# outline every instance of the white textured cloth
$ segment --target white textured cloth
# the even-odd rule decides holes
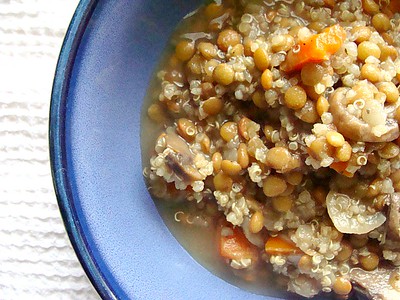
[[[57,59],[68,24],[79,0],[0,0],[0,299],[99,299],[98,295],[87,278],[71,246],[61,219],[52,184],[49,162],[48,141],[48,119],[51,90]]]

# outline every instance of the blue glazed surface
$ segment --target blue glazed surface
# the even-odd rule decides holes
[[[106,299],[269,299],[239,289],[216,277],[196,262],[179,244],[164,225],[148,193],[142,177],[140,151],[140,117],[141,105],[154,67],[176,23],[202,1],[162,1],[131,1],[127,0],[101,1],[82,0],[71,23],[60,57],[53,88],[50,118],[50,151],[53,177],[60,208],[72,243],[82,264],[100,295]]]

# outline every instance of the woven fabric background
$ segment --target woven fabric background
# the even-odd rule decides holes
[[[79,0],[0,0],[0,299],[100,299],[87,278],[71,246],[61,219],[52,184],[49,162],[48,141],[48,120],[51,88],[58,56],[67,27]]]

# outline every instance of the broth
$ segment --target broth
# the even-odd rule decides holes
[[[255,280],[250,281],[246,280],[246,273],[230,269],[219,255],[216,243],[216,231],[214,222],[207,227],[201,226],[184,226],[179,222],[176,221],[175,216],[177,212],[183,212],[188,213],[190,209],[186,206],[184,195],[182,195],[177,199],[165,199],[152,195],[155,204],[165,224],[173,235],[195,260],[208,270],[217,276],[230,283],[254,293],[278,297],[285,297],[286,293],[282,291],[282,287],[277,290],[277,283],[270,267],[266,265],[267,271]],[[165,127],[153,122],[148,116],[147,111],[151,104],[156,101],[161,90],[157,76],[158,71],[163,69],[166,66],[168,58],[173,54],[174,48],[169,45],[164,49],[164,52],[150,82],[146,98],[144,99],[141,120],[141,136],[142,162],[143,166],[147,166],[151,156],[151,151],[157,137]],[[196,17],[188,17],[178,24],[171,38],[170,44],[175,42],[182,33],[193,27],[193,25],[196,21]],[[173,123],[172,118],[169,122]]]
[[[393,9],[393,1],[383,5],[373,1],[349,0],[338,1],[318,0],[292,1],[227,0],[210,2],[184,18],[171,37],[151,81],[143,107],[141,122],[142,163],[149,190],[160,214],[170,231],[185,249],[204,267],[225,281],[254,293],[279,297],[356,297],[353,287],[362,287],[363,294],[373,297],[399,292],[393,278],[400,263],[400,238],[390,229],[391,223],[400,222],[390,212],[400,192],[400,164],[399,130],[400,108],[399,91],[400,71],[400,39],[394,28],[400,28],[400,14],[389,14],[388,9]],[[365,272],[384,272],[382,287],[375,290],[358,278],[358,271]]]

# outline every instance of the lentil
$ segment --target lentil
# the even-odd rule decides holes
[[[358,58],[363,61],[365,61],[370,55],[379,59],[381,55],[381,51],[379,47],[379,46],[372,42],[368,41],[362,41],[358,46]]]
[[[336,131],[329,131],[326,135],[327,142],[331,145],[335,147],[341,147],[345,144],[345,140],[342,134]]]
[[[370,197],[374,197],[378,195],[381,192],[382,188],[382,180],[377,178],[378,179],[373,180],[371,184],[368,187],[368,191],[367,189],[368,194]]]
[[[301,79],[303,83],[304,84],[310,86],[314,86],[319,83],[322,79],[326,71],[320,64],[312,63],[307,63],[301,70]]]
[[[249,226],[250,232],[254,233],[258,233],[259,232],[263,229],[264,225],[264,217],[261,211],[257,211],[251,215],[253,216],[251,217]]]
[[[206,17],[210,19],[212,19],[216,18],[220,16],[224,13],[224,10],[223,5],[222,5],[215,3],[209,3],[211,4],[207,5],[204,12]]]
[[[353,36],[355,36],[356,37],[355,42],[359,44],[370,39],[372,32],[370,28],[366,26],[358,26],[354,28],[353,28],[351,32]]]
[[[272,88],[273,77],[272,72],[268,69],[266,69],[262,74],[261,79],[261,83],[262,87],[266,90],[268,90]]]
[[[205,134],[203,133],[201,133],[199,134],[200,138],[200,144],[203,152],[208,153],[210,152],[211,142],[210,138]]]
[[[187,40],[183,40],[179,42],[176,47],[176,56],[179,60],[183,61],[187,61],[190,59],[191,59],[195,52],[195,46],[193,42]]]
[[[378,32],[385,32],[391,29],[391,25],[390,20],[388,16],[382,13],[378,13],[372,17],[372,23]]]
[[[226,52],[230,46],[232,47],[240,43],[241,43],[241,37],[239,33],[234,30],[230,29],[226,29],[222,31],[221,31],[219,35],[218,34],[217,44],[219,48],[221,50]]]
[[[285,178],[288,183],[294,186],[296,186],[300,184],[301,183],[303,178],[303,174],[300,172],[294,172],[296,171],[285,174]]]
[[[287,148],[283,147],[274,147],[269,150],[266,155],[266,161],[270,167],[271,166],[274,169],[278,170],[281,172],[285,172],[292,169],[294,164],[292,155],[290,153]]]
[[[277,175],[270,175],[264,180],[263,185],[263,190],[264,194],[268,197],[275,197],[281,194],[286,190],[287,186],[287,185],[284,179]]]
[[[398,57],[398,53],[395,47],[384,44],[380,44],[381,54],[380,60],[382,61],[386,61],[389,57],[390,58],[393,60],[394,60]]]
[[[346,241],[342,241],[341,245],[341,249],[338,254],[336,258],[340,261],[344,261],[348,260],[351,256],[353,251],[353,248],[350,243]]]
[[[323,116],[321,115],[324,114],[324,113],[329,111],[329,103],[327,99],[325,97],[321,96],[320,96],[317,101],[316,105],[316,109],[319,116]]]
[[[230,55],[233,57],[239,57],[243,55],[244,53],[244,46],[242,44],[238,44],[234,46],[233,46],[230,52]]]
[[[220,134],[223,139],[227,142],[231,141],[237,134],[238,133],[237,124],[234,122],[227,122],[223,124],[220,130]]]
[[[377,268],[379,263],[379,256],[374,253],[370,253],[369,255],[365,256],[359,256],[359,260],[361,265],[363,269],[367,271],[371,271]]]
[[[371,64],[364,64],[361,69],[361,77],[364,79],[366,79],[373,83],[379,82],[381,77],[380,76],[380,70],[378,66]]]
[[[215,152],[212,157],[213,167],[214,172],[218,174],[221,169],[222,159],[222,157],[221,153],[217,152]]]
[[[292,197],[288,196],[280,196],[272,198],[272,205],[274,209],[278,212],[284,213],[288,212],[291,208],[293,203],[293,201]]]
[[[306,273],[310,272],[313,267],[312,261],[312,257],[306,254],[302,256],[301,257],[298,263],[298,267],[301,272]]]
[[[195,125],[192,121],[185,118],[182,118],[178,120],[178,126],[177,128],[180,135],[188,141],[192,141],[197,133],[197,130]]]
[[[188,60],[187,65],[188,68],[193,74],[200,75],[202,71],[202,59],[200,55],[196,54],[191,58]]]
[[[264,93],[260,91],[257,90],[252,96],[252,100],[255,105],[259,108],[264,109],[268,108],[268,105],[265,99]]]
[[[261,71],[262,71],[266,70],[269,66],[270,62],[270,59],[268,54],[266,50],[260,47],[254,52],[254,61],[257,68]]]
[[[313,124],[319,119],[319,116],[317,112],[316,105],[313,101],[307,100],[305,104],[300,110],[296,111],[296,116],[301,120],[306,123]]]
[[[272,135],[274,131],[274,128],[270,125],[266,125],[263,127],[263,131],[266,139],[271,142],[272,138]]]
[[[221,111],[223,107],[223,100],[220,98],[216,97],[212,97],[203,102],[203,109],[207,114],[212,115],[216,115],[221,112]]]
[[[327,143],[326,139],[319,138],[312,142],[309,148],[313,157],[323,159],[325,155],[331,157],[334,152],[334,148],[328,143]]]
[[[213,73],[213,79],[218,83],[224,85],[228,85],[232,83],[234,79],[234,71],[231,66],[228,65],[224,63],[223,63],[216,66]]]
[[[335,156],[338,160],[342,162],[346,162],[350,160],[352,152],[352,148],[350,144],[347,142],[346,142],[340,147],[335,149]]]
[[[166,121],[166,117],[164,111],[164,109],[158,104],[152,104],[148,109],[148,111],[147,112],[149,117],[153,120],[158,123],[162,123]]]
[[[199,51],[204,58],[207,59],[211,59],[217,56],[217,50],[213,44],[208,42],[200,42],[198,46]]]
[[[373,0],[362,0],[362,6],[366,13],[373,15],[377,14],[378,13],[380,9],[379,10],[379,5]]]
[[[238,148],[237,155],[237,161],[238,163],[241,167],[243,169],[247,168],[249,164],[249,156],[247,151],[247,147],[245,143],[241,143]]]
[[[382,149],[378,150],[378,153],[380,157],[385,159],[389,159],[397,157],[400,153],[400,149],[399,146],[394,143],[391,142],[386,144],[385,145]]]
[[[384,93],[386,96],[386,102],[390,104],[397,102],[397,101],[399,97],[399,91],[395,84],[391,82],[384,82],[378,85],[378,87],[380,92]]]
[[[295,110],[300,109],[304,106],[307,100],[307,95],[305,91],[302,87],[298,86],[294,86],[289,88],[286,92],[284,97],[285,103],[286,106],[290,108]]]
[[[272,50],[275,52],[283,51],[287,51],[293,47],[294,45],[294,39],[291,35],[287,34],[283,35],[280,35],[273,38],[271,43],[272,45]]]
[[[221,168],[224,173],[228,175],[233,176],[238,175],[242,169],[240,165],[240,164],[235,161],[226,160],[222,160],[221,164]]]
[[[333,286],[333,290],[336,294],[341,295],[347,295],[351,292],[352,288],[352,286],[351,282],[347,279],[343,277],[338,277],[335,282]]]

